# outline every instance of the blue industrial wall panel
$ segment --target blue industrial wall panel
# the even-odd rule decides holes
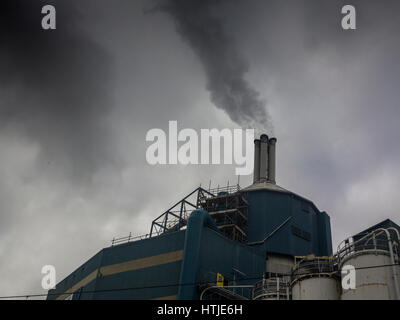
[[[92,299],[99,300],[147,300],[172,296],[176,296],[178,292],[178,286],[181,267],[181,261],[178,261],[153,267],[120,273],[96,279],[96,292]],[[111,291],[115,288],[118,290]]]
[[[249,202],[248,215],[248,242],[254,242],[261,241],[287,218],[291,215],[291,203],[288,199],[288,195],[281,193],[273,193],[262,191],[254,191],[247,194],[247,201]]]
[[[138,259],[174,251],[179,250],[183,250],[184,243],[185,231],[180,231],[172,233],[168,233],[157,237],[129,243],[103,249],[102,266],[120,263],[134,259]]]
[[[309,254],[315,254],[321,256],[331,255],[332,249],[329,216],[325,213],[321,213],[312,202],[291,193],[277,192],[266,190],[258,190],[256,191],[247,192],[246,196],[249,203],[248,214],[248,242],[255,242],[262,241],[287,219],[292,216],[290,221],[271,237],[266,241],[266,250],[270,252],[297,256],[301,256]]]
[[[320,239],[319,237],[320,243],[319,241],[321,255],[325,255],[329,256],[332,255],[332,245],[331,230],[330,219],[329,215],[325,212],[321,212],[318,216],[319,227]],[[322,254],[325,253],[327,254]]]
[[[215,283],[217,273],[221,274],[228,280],[230,285],[235,277],[236,284],[253,284],[261,279],[265,270],[266,259],[264,248],[246,246],[228,239],[221,234],[209,228],[204,228],[202,238],[200,253],[200,264],[197,271],[197,282],[208,282]],[[232,269],[238,270],[244,274],[244,277]]]
[[[83,279],[84,279],[101,266],[101,261],[103,253],[103,250],[100,251],[68,276],[56,285],[56,288],[53,290],[49,290],[47,298],[49,300],[55,300],[58,296],[60,294],[64,293],[68,290],[74,285]],[[90,299],[91,293],[84,296]]]
[[[74,293],[73,298],[73,300],[93,300],[95,294],[96,288],[96,282],[94,281],[92,281],[83,288]]]

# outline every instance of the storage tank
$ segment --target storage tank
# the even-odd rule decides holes
[[[298,257],[293,270],[291,288],[293,300],[339,300],[341,291],[337,269],[337,266],[333,257],[321,257],[309,256],[307,257]]]
[[[338,254],[340,270],[349,265],[355,267],[355,289],[342,289],[341,300],[399,300],[399,290],[400,268],[398,264],[400,263],[397,239],[393,239],[388,229],[378,229],[355,241],[351,238],[344,241],[339,247]],[[347,272],[342,272],[342,278],[346,276]]]

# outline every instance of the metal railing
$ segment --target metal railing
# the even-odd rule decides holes
[[[394,248],[396,250],[399,246],[399,241],[391,237],[390,231],[394,231],[399,238],[399,233],[396,229],[392,228],[385,229],[381,228],[370,232],[356,240],[352,237],[346,239],[339,244],[336,255],[338,260],[339,264],[347,257],[361,251],[383,252],[387,252],[392,256]],[[398,257],[392,257],[395,258],[400,258]]]
[[[117,238],[114,237],[111,241],[111,246],[114,246],[127,243],[132,242],[138,241],[146,239],[150,237],[150,235],[148,234],[137,236],[132,236],[131,232],[128,236]]]
[[[296,257],[295,266],[294,264],[292,275],[292,281],[295,281],[300,278],[309,276],[313,276],[318,275],[318,276],[327,275],[332,275],[338,272],[337,263],[335,257],[316,257]]]
[[[274,277],[272,278],[264,279],[258,282],[254,285],[253,292],[253,299],[256,300],[290,300],[290,280],[280,277]]]
[[[217,195],[222,192],[225,192],[229,194],[238,192],[242,189],[241,188],[239,184],[229,186],[231,185],[228,184],[227,186],[223,186],[223,187],[218,186],[217,188],[208,189],[209,192],[213,194]]]
[[[200,300],[204,300],[204,297],[206,293],[210,291],[214,291],[214,293],[221,295],[229,295],[231,299],[234,298],[240,300],[247,300],[246,295],[244,290],[249,290],[250,294],[253,287],[252,285],[235,285],[221,286],[211,285],[202,290],[202,291],[200,295]],[[237,289],[241,290],[240,294],[236,292]]]

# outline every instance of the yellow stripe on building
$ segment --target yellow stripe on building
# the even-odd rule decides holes
[[[144,258],[136,259],[129,261],[121,263],[105,266],[95,270],[86,277],[77,283],[69,289],[63,294],[57,297],[57,300],[63,300],[76,291],[87,284],[96,279],[98,275],[101,276],[107,276],[125,272],[130,271],[147,268],[178,261],[182,260],[183,256],[183,250],[176,251],[167,253]],[[159,298],[162,300],[167,300],[168,296],[163,298]],[[177,298],[175,296],[170,296],[172,300]]]
[[[82,287],[86,285],[92,281],[97,278],[98,270],[97,268],[96,270],[91,273],[86,277],[77,283],[69,289],[63,294],[58,297],[57,296],[57,300],[63,300]]]
[[[137,270],[157,266],[163,264],[169,263],[182,260],[183,256],[183,250],[182,250],[172,252],[158,255],[129,261],[121,263],[105,266],[100,268],[100,275],[105,276],[112,275],[118,273]]]

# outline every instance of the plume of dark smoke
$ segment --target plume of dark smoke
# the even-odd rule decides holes
[[[261,130],[271,130],[270,118],[267,112],[265,101],[261,99],[258,92],[246,81],[245,76],[249,68],[248,64],[239,53],[233,39],[225,32],[222,21],[217,16],[218,11],[221,1],[211,0],[165,0],[158,3],[153,11],[163,11],[168,12],[175,22],[178,31],[196,53],[203,64],[207,78],[207,89],[210,93],[212,102],[219,108],[225,111],[233,121],[244,127],[251,127]]]
[[[110,58],[101,46],[92,41],[78,26],[79,14],[70,2],[49,0],[2,0],[0,7],[0,130],[13,130],[40,145],[39,163],[56,165],[55,172],[61,167],[80,179],[94,171],[101,161],[106,160],[107,133],[102,124],[103,119],[108,111],[109,100]],[[41,8],[48,4],[54,5],[57,11],[57,30],[44,31],[41,26],[42,15]]]

